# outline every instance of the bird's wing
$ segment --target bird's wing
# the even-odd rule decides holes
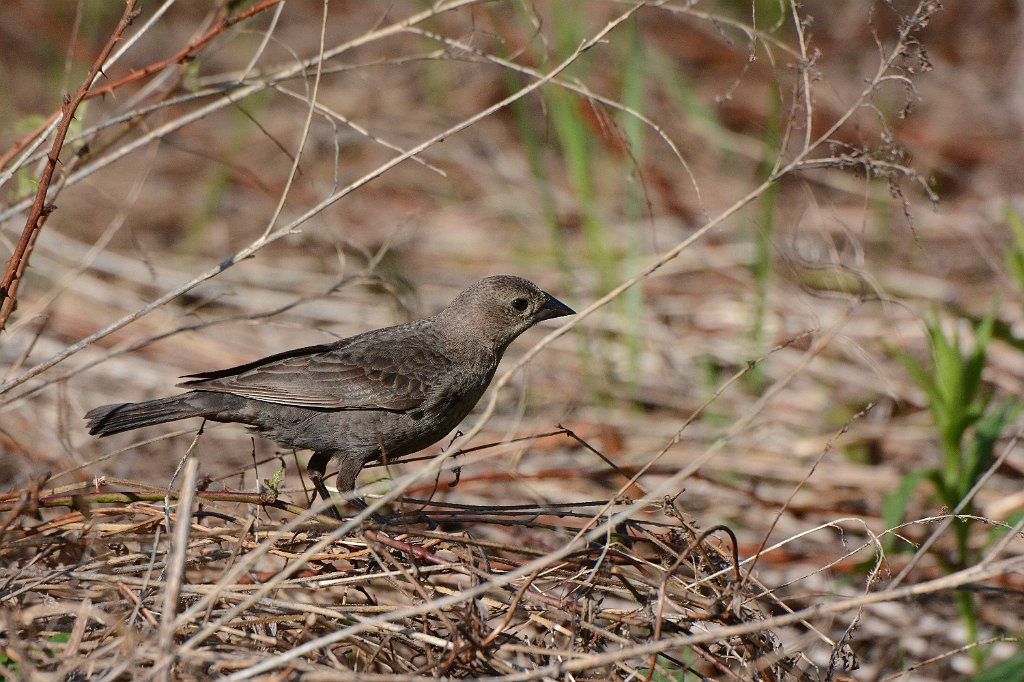
[[[333,344],[307,347],[281,353],[233,368],[188,376],[191,380],[178,385],[186,388],[227,393],[266,402],[318,409],[375,409],[407,412],[416,408],[428,397],[431,387],[427,378],[431,373],[427,369],[445,365],[449,360],[423,344],[397,343],[365,343],[359,336]]]

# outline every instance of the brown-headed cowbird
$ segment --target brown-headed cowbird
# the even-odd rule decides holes
[[[350,492],[362,467],[373,459],[393,460],[432,445],[451,431],[474,407],[486,389],[508,345],[524,331],[542,320],[573,314],[573,310],[522,277],[500,275],[482,279],[458,295],[451,304],[433,316],[405,324],[366,332],[337,342],[294,349],[228,369],[191,375],[180,386],[190,389],[188,393],[142,402],[100,406],[86,413],[90,434],[104,436],[155,424],[195,417],[216,421],[242,423],[285,447],[313,450],[306,470],[318,494],[329,500],[323,480],[328,463],[335,459],[339,465],[337,490]]]

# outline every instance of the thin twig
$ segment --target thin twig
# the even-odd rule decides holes
[[[89,93],[114,47],[137,14],[135,8],[136,0],[127,0],[122,16],[79,87],[73,96],[65,95],[60,112],[60,121],[56,129],[53,142],[41,175],[37,183],[37,192],[19,241],[9,261],[0,286],[0,332],[5,328],[8,320],[16,305],[18,286],[28,266],[32,247],[47,216],[57,208],[46,201],[54,172],[58,163],[65,139],[78,107]]]

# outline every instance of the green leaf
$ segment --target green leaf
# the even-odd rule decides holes
[[[976,336],[974,346],[964,365],[962,372],[964,377],[962,384],[963,397],[966,404],[973,402],[981,383],[983,369],[987,358],[987,348],[992,336],[996,311],[994,306],[976,328]]]
[[[264,479],[265,485],[271,490],[276,493],[279,492],[282,483],[284,479],[284,468],[277,468],[270,479]]]
[[[909,354],[899,349],[890,348],[890,352],[904,367],[911,376],[914,381],[927,395],[930,401],[934,401],[938,398],[937,389],[931,375],[923,365],[915,358]]]
[[[1006,221],[1010,228],[1015,238],[1017,249],[1017,253],[1024,254],[1024,215],[1019,212],[1012,206],[1007,206],[1004,216]]]
[[[979,673],[970,679],[970,682],[1024,682],[1024,651],[1018,651],[1015,655]]]
[[[933,367],[932,371],[935,388],[935,398],[947,409],[959,402],[961,392],[960,379],[960,371],[963,362],[960,353],[959,334],[955,330],[952,335],[952,342],[945,336],[938,321],[932,321],[927,328],[931,344],[931,352]]]
[[[979,421],[972,439],[965,449],[964,455],[963,478],[961,482],[962,493],[966,494],[992,462],[994,450],[1000,436],[1008,425],[1013,421],[1020,412],[1021,405],[1013,400],[1007,400],[997,409],[990,412]]]
[[[1005,220],[1014,235],[1015,244],[1009,246],[1004,257],[1004,262],[1007,269],[1018,289],[1024,292],[1024,215],[1016,211],[1012,206],[1008,206],[1005,212]]]
[[[914,471],[904,475],[899,486],[895,491],[883,494],[881,511],[884,524],[887,529],[895,528],[901,524],[905,513],[915,493],[923,480],[931,474],[938,474],[933,468],[924,470]],[[897,550],[896,542],[897,538],[891,533],[886,536],[883,545],[887,552]]]

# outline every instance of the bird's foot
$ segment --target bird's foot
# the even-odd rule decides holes
[[[371,520],[381,525],[390,525],[391,522],[388,517],[383,516],[375,511],[372,511],[370,515]],[[351,503],[362,511],[367,509],[368,505],[362,497],[353,497]]]

